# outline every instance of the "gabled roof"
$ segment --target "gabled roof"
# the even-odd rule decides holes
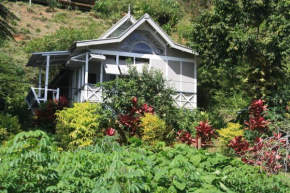
[[[159,34],[168,45],[172,48],[177,49],[181,51],[197,55],[199,55],[191,49],[185,46],[175,43],[163,30],[147,13],[137,21],[133,21],[133,25],[131,26],[126,30],[118,37],[107,38],[112,33],[120,26],[125,22],[128,21],[128,17],[133,18],[129,13],[103,35],[98,39],[90,40],[78,41],[74,43],[73,48],[84,47],[95,45],[98,45],[112,43],[117,43],[122,41],[126,38],[134,31],[145,22],[151,26],[155,32]]]
[[[114,25],[106,32],[100,37],[98,38],[101,39],[105,39],[121,26],[126,22],[129,21],[133,24],[135,24],[137,22],[135,18],[129,13],[130,14],[127,14],[120,20]]]

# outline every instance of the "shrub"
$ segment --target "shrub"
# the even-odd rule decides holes
[[[14,137],[14,135],[15,135],[21,131],[20,129],[21,125],[18,122],[18,118],[15,116],[12,117],[11,115],[5,114],[0,113],[0,144],[6,143],[6,142]]]
[[[265,120],[264,113],[267,109],[262,100],[260,99],[253,101],[252,102],[249,108],[250,119],[249,121],[245,121],[245,123],[248,127],[245,129],[253,131],[257,131],[261,134],[265,132],[268,128],[269,121]]]
[[[137,97],[133,97],[131,100],[132,105],[128,110],[127,108],[127,113],[125,112],[119,115],[118,118],[119,125],[118,130],[121,136],[123,142],[127,142],[127,136],[131,137],[135,135],[138,135],[136,136],[141,137],[140,124],[140,118],[146,114],[144,113],[149,113],[153,114],[155,113],[153,107],[146,104],[140,105],[138,105],[138,101]]]
[[[196,131],[195,128],[198,124],[198,120],[200,120],[200,116],[201,112],[197,109],[192,110],[184,109],[180,109],[179,112],[178,117],[180,118],[177,120],[177,124],[176,126],[177,130],[184,130],[188,131],[193,135],[195,135]]]
[[[145,113],[144,117],[141,117],[140,121],[141,132],[142,140],[146,142],[151,145],[155,145],[157,142],[162,141],[166,139],[166,134],[168,134],[167,127],[165,121],[161,119],[156,115],[149,113]]]
[[[94,144],[94,138],[99,137],[104,135],[100,127],[100,123],[99,119],[101,118],[100,112],[102,111],[100,104],[80,103],[76,103],[73,108],[68,108],[63,110],[56,113],[56,134],[62,145],[65,148],[73,149],[79,147],[83,147],[88,146]]]
[[[161,72],[152,68],[149,69],[147,65],[145,65],[142,72],[138,73],[134,68],[129,70],[129,75],[118,78],[112,81],[107,82],[100,84],[103,88],[103,104],[104,108],[111,109],[113,116],[124,114],[129,114],[132,106],[131,100],[134,96],[138,98],[139,105],[148,104],[149,106],[153,106],[154,110],[161,119],[165,120],[167,125],[175,127],[178,119],[178,109],[174,106],[174,102],[171,96],[175,91],[169,88],[166,80],[163,76]]]
[[[59,100],[49,100],[41,105],[39,109],[35,111],[35,124],[45,130],[52,133],[55,133],[55,126],[56,112],[64,109],[65,108],[70,107],[70,102],[64,97],[60,97]]]
[[[212,145],[212,138],[216,138],[215,131],[212,127],[207,120],[203,121],[200,121],[198,126],[196,128],[196,140],[198,140],[198,138],[201,138],[201,146],[203,147],[207,147],[211,145]]]
[[[247,151],[249,146],[249,144],[246,140],[242,139],[242,136],[235,136],[234,139],[231,140],[228,145],[229,147],[235,150],[236,154],[241,155],[245,154],[245,151]]]
[[[201,141],[201,147],[205,148],[211,146],[212,144],[212,138],[216,138],[215,131],[212,127],[207,120],[203,121],[200,121],[198,125],[198,126],[195,127],[196,133],[195,138],[191,137],[193,136],[191,133],[184,130],[179,130],[177,133],[176,138],[179,142],[188,144],[189,145],[198,147],[198,140],[200,137]]]
[[[192,146],[196,146],[197,141],[196,140],[191,133],[190,133],[185,130],[179,130],[176,135],[176,140],[177,138],[178,142],[187,144],[188,145]]]
[[[237,136],[244,136],[244,132],[241,125],[237,123],[228,123],[227,127],[222,129],[218,131],[217,131],[219,135],[220,148],[221,152],[227,155],[229,155],[231,154],[230,149],[228,146],[228,145],[232,139],[233,139]]]

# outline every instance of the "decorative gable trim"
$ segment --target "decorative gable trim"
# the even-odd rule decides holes
[[[126,14],[125,16],[114,25],[98,39],[105,39],[109,37],[107,36],[109,36],[116,30],[126,22],[129,20],[132,24],[135,24],[137,22],[134,17],[129,14]]]

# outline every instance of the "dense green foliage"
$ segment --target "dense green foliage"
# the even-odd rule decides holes
[[[130,66],[129,75],[118,78],[113,81],[107,82],[101,84],[103,88],[103,103],[104,107],[111,110],[114,115],[118,115],[124,113],[130,109],[131,105],[131,100],[134,96],[138,98],[138,103],[141,104],[147,103],[148,105],[152,105],[156,112],[160,118],[165,120],[168,125],[174,125],[179,117],[175,116],[177,112],[177,108],[174,106],[174,102],[171,96],[174,92],[174,90],[168,87],[166,80],[161,72],[153,68],[149,69],[147,65],[145,65],[142,71],[142,73],[138,73],[136,69],[131,67]]]
[[[1,114],[0,112],[0,145],[7,142],[7,141],[12,139],[14,136],[15,135],[21,131],[20,129],[21,125],[20,125],[17,117],[16,116],[12,117],[11,115],[7,114]]]
[[[169,147],[165,147],[160,144],[155,148],[145,147],[125,147],[120,146],[115,142],[113,137],[106,137],[95,146],[77,150],[73,152],[58,152],[51,140],[46,134],[40,131],[29,132],[24,132],[19,134],[1,150],[0,175],[0,190],[4,191],[15,192],[27,191],[32,192],[62,192],[66,191],[73,192],[171,192],[243,192],[256,192],[257,189],[261,192],[278,193],[289,191],[289,182],[281,176],[268,176],[264,173],[259,173],[259,169],[244,164],[240,161],[234,158],[230,158],[214,153],[209,153],[189,147],[185,145],[175,145],[173,148]]]
[[[204,62],[198,73],[202,92],[201,101],[204,102],[204,106],[211,105],[216,103],[222,105],[230,98],[237,98],[233,101],[237,103],[241,109],[245,104],[249,102],[249,97],[263,97],[268,96],[285,82],[284,81],[288,76],[286,73],[288,57],[290,50],[290,36],[289,13],[290,5],[288,0],[276,1],[262,0],[234,0],[218,0],[213,2],[213,6],[204,13],[200,15],[198,21],[194,23],[192,37],[192,47],[198,51]],[[231,103],[226,106],[230,107],[235,103]]]
[[[0,60],[0,192],[172,192],[289,192],[289,179],[278,175],[269,176],[270,170],[278,165],[270,165],[267,161],[273,158],[277,159],[285,155],[287,150],[284,146],[276,151],[266,151],[263,160],[255,155],[248,162],[255,163],[263,161],[267,163],[258,168],[244,164],[237,158],[224,156],[218,153],[210,153],[206,150],[196,150],[197,137],[202,138],[202,143],[211,142],[209,136],[214,137],[215,128],[220,135],[210,150],[233,156],[225,145],[237,135],[242,135],[240,125],[226,122],[235,120],[237,110],[248,106],[251,98],[262,96],[270,106],[269,111],[262,115],[265,120],[263,124],[252,118],[244,111],[245,116],[240,115],[239,120],[242,125],[246,119],[250,129],[243,132],[245,139],[250,141],[251,146],[257,136],[265,139],[263,145],[267,146],[266,138],[270,137],[273,143],[280,142],[270,131],[289,131],[290,121],[289,64],[289,13],[290,5],[287,0],[274,1],[264,0],[213,0],[140,0],[136,1],[128,0],[117,1],[101,0],[96,3],[92,12],[81,15],[86,19],[74,18],[80,27],[76,27],[71,24],[56,30],[53,34],[25,41],[13,42],[9,40],[2,42]],[[183,109],[177,109],[171,96],[175,91],[166,86],[167,82],[161,72],[146,68],[139,75],[135,68],[130,68],[128,76],[120,76],[114,81],[103,83],[103,106],[89,103],[74,104],[72,108],[58,108],[53,102],[44,104],[37,128],[30,128],[28,132],[17,133],[28,128],[30,120],[24,97],[29,86],[36,81],[33,71],[24,69],[27,58],[24,52],[67,50],[74,41],[98,38],[107,27],[120,19],[128,10],[131,3],[131,13],[137,19],[147,13],[162,26],[165,31],[172,34],[171,38],[176,39],[177,34],[181,43],[191,40],[191,46],[199,52],[204,61],[198,72],[199,91],[198,105],[205,108],[191,111]],[[48,22],[46,30],[55,23],[65,26],[71,16],[68,12],[57,11],[50,20],[45,17],[39,18]],[[243,145],[246,141],[234,138],[233,149],[247,149]],[[51,138],[43,130],[56,123],[56,133],[49,129]],[[86,14],[107,20],[96,19],[88,22]],[[34,12],[33,8],[27,8],[27,12]],[[24,33],[21,25],[19,33]],[[50,77],[56,73],[52,69]],[[13,26],[18,26],[14,21]],[[267,157],[270,152],[272,157]]]
[[[56,164],[59,159],[59,154],[56,150],[56,147],[45,132],[37,130],[39,131],[35,131],[23,132],[16,135],[13,140],[9,141],[7,145],[2,147],[0,151],[0,159],[1,157],[0,166],[0,190],[8,192],[43,192],[45,189],[47,187],[57,183],[57,173],[54,168],[53,164]]]

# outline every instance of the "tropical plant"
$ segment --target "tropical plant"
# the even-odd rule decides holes
[[[59,158],[59,154],[56,147],[46,133],[42,131],[38,130],[36,131],[22,132],[16,135],[13,140],[9,141],[6,145],[1,147],[0,154],[0,169],[0,180],[1,182],[0,187],[0,191],[17,192],[42,192],[48,187],[52,185],[56,185],[58,180],[58,175],[53,165],[56,164]]]
[[[245,141],[247,140],[242,139],[242,136],[235,136],[234,139],[231,140],[228,145],[229,147],[235,150],[236,154],[241,155],[245,154],[245,151],[248,150],[249,146],[249,142]]]
[[[202,113],[199,109],[190,110],[186,109],[180,109],[179,112],[178,116],[179,118],[177,121],[176,129],[181,130],[190,131],[191,134],[195,135],[196,130],[195,129],[195,128],[198,124],[198,119],[199,121]]]
[[[60,111],[71,106],[70,102],[64,97],[61,97],[57,100],[49,100],[44,103],[41,104],[40,108],[35,111],[35,122],[36,126],[38,126],[49,132],[54,133],[55,133],[55,127],[56,123],[55,122],[56,116],[56,112],[59,111]]]
[[[76,149],[74,148],[89,146],[94,144],[94,139],[99,137],[99,138],[103,136],[102,128],[100,128],[100,124],[101,114],[102,109],[100,104],[80,103],[75,103],[73,108],[67,108],[61,111],[59,111],[55,114],[56,118],[56,136],[59,140],[62,146],[66,149]]]
[[[261,134],[265,132],[268,128],[269,121],[265,120],[264,114],[267,109],[262,100],[260,99],[252,101],[252,102],[249,108],[249,115],[250,115],[249,119],[250,119],[249,121],[245,121],[245,125],[249,126],[246,129],[246,130],[257,131]]]
[[[201,139],[201,146],[203,147],[207,147],[212,145],[212,138],[216,138],[217,136],[215,134],[215,129],[212,128],[212,127],[207,120],[203,121],[200,121],[198,126],[196,128],[196,140]]]
[[[196,140],[191,133],[190,133],[185,130],[179,130],[176,135],[176,138],[178,142],[187,144],[188,145],[192,146],[196,146],[197,142]]]
[[[181,143],[171,147],[159,147],[155,149],[146,146],[142,147],[122,146],[115,142],[116,137],[106,137],[99,141],[96,145],[72,151],[64,152],[57,152],[55,147],[45,133],[38,131],[31,131],[31,132],[18,134],[14,140],[8,143],[10,145],[0,150],[0,181],[1,179],[0,191],[9,192],[63,192],[67,191],[74,192],[123,192],[127,193],[132,192],[213,192],[254,192],[258,189],[262,193],[274,193],[287,192],[289,189],[289,179],[279,175],[275,176],[267,176],[265,172],[260,172],[258,168],[247,165],[235,158],[226,157],[216,153],[209,153],[203,150],[197,150]]]

